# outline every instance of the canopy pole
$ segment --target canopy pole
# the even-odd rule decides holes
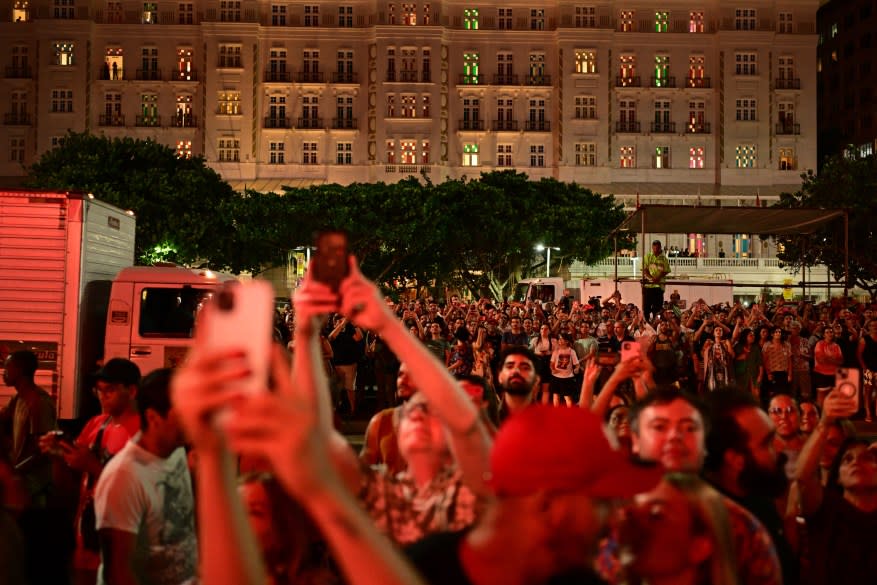
[[[645,293],[645,285],[646,283],[644,275],[645,265],[645,254],[646,246],[645,248],[646,231],[645,233],[646,225],[646,210],[642,208],[641,223],[641,234],[640,238],[641,254],[641,270],[640,274],[641,286],[641,296],[639,305],[641,309],[644,307]]]
[[[849,283],[849,217],[848,210],[844,210],[844,241],[845,245],[844,252],[844,297],[846,297],[848,293]]]
[[[617,241],[618,237],[617,233],[615,231],[613,240],[614,244],[614,292],[618,292],[618,243]]]

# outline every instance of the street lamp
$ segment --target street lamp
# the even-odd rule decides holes
[[[551,250],[559,251],[561,248],[557,247],[546,246],[542,244],[537,244],[534,249],[540,252],[546,251],[546,277],[550,277],[550,268],[551,254]]]

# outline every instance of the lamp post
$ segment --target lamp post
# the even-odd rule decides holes
[[[546,251],[546,277],[550,277],[550,271],[551,251],[554,250],[559,251],[561,248],[557,247],[546,246],[542,244],[537,244],[534,249],[540,252]]]

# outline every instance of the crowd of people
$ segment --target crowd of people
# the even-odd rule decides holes
[[[58,433],[51,398],[34,383],[35,355],[18,351],[6,359],[3,381],[17,393],[0,415],[4,439],[0,477],[0,561],[5,583],[146,584],[459,584],[638,583],[690,585],[872,583],[877,572],[870,536],[877,528],[877,446],[856,435],[851,419],[873,417],[877,330],[871,307],[840,298],[821,304],[777,302],[710,306],[701,301],[663,304],[661,246],[657,247],[646,311],[618,296],[584,303],[566,295],[556,303],[421,298],[393,303],[359,272],[354,259],[339,291],[307,277],[293,299],[290,319],[278,318],[269,387],[254,395],[234,390],[236,382],[251,375],[245,339],[235,350],[212,350],[197,326],[189,357],[181,368],[142,373],[128,359],[109,360],[94,376],[102,411],[74,438]],[[375,387],[379,410],[370,421],[359,454],[338,430],[340,418],[365,410],[364,377]],[[859,393],[842,392],[835,380],[839,368],[844,377],[860,371]],[[208,302],[198,320],[209,323],[215,308]]]

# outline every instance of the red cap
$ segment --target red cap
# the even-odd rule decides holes
[[[497,496],[524,496],[540,491],[556,492],[581,491],[592,497],[601,499],[628,498],[655,488],[665,472],[661,467],[635,463],[618,448],[616,440],[610,441],[602,421],[588,409],[533,405],[510,417],[500,428],[495,438],[491,456],[491,476],[489,484]]]

